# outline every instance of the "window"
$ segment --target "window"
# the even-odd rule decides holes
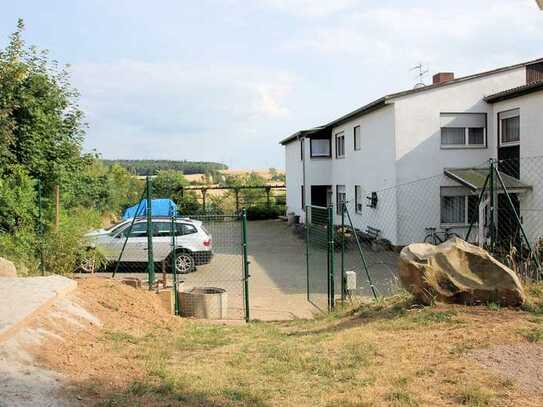
[[[465,128],[441,128],[441,146],[452,146],[465,145]]]
[[[516,109],[505,112],[499,113],[500,131],[500,145],[517,145],[520,141],[520,114],[519,109]]]
[[[441,144],[442,148],[461,148],[486,147],[486,114],[472,113],[441,113]]]
[[[360,185],[355,185],[355,212],[359,214],[362,213],[363,205],[362,203],[363,199],[363,194],[362,189]]]
[[[146,222],[138,222],[140,223],[135,223],[130,231],[129,238],[147,237],[147,226]],[[130,226],[129,226],[121,233],[124,237],[129,232]]]
[[[311,157],[331,157],[331,143],[330,139],[315,139],[311,138],[310,143]]]
[[[339,133],[335,136],[336,157],[337,158],[341,158],[345,156],[345,137],[343,132]]]
[[[177,223],[176,226],[176,236],[181,236],[186,235],[193,234],[197,233],[197,230],[195,226],[188,224],[181,223]]]
[[[478,222],[479,214],[479,208],[478,206],[479,196],[470,194],[463,188],[445,187],[441,189],[441,224],[447,224],[466,225],[472,222]]]
[[[336,185],[336,208],[337,214],[341,214],[342,212],[342,207],[345,202],[346,202],[346,198],[345,185]]]
[[[361,149],[360,130],[360,126],[355,126],[353,130],[354,146],[354,150],[356,151]]]
[[[171,236],[171,222],[153,222],[153,236],[156,237],[166,237]]]
[[[301,139],[300,140],[300,156],[302,161],[304,160],[304,156],[305,152],[304,153],[305,145],[305,139],[303,138]]]
[[[472,128],[468,128],[468,145],[484,145],[485,143],[485,130],[486,129],[482,128],[470,127]]]

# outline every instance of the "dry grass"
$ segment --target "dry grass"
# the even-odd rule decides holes
[[[530,288],[529,311],[487,307],[440,306],[414,309],[406,296],[399,296],[316,320],[275,323],[256,323],[245,326],[216,326],[172,318],[165,314],[152,294],[106,281],[92,281],[81,284],[79,295],[86,307],[104,320],[104,326],[67,334],[67,341],[48,343],[43,361],[73,377],[73,391],[88,405],[119,406],[131,405],[246,406],[448,406],[534,406],[543,405],[543,395],[523,387],[516,381],[480,365],[471,354],[476,350],[530,343],[529,333],[542,329],[543,323],[537,313],[543,302],[541,287]]]

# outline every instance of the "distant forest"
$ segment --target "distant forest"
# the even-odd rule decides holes
[[[218,171],[228,169],[227,165],[221,163],[192,161],[154,160],[102,160],[105,165],[110,166],[114,164],[117,164],[125,168],[130,172],[134,174],[143,176],[150,175],[154,175],[161,170],[175,170],[180,171],[187,175],[194,174],[211,174]]]

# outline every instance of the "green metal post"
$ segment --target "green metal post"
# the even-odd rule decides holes
[[[250,278],[249,269],[248,251],[247,236],[247,212],[246,208],[242,208],[242,240],[243,262],[244,291],[245,320],[248,322],[250,321],[250,313],[249,290],[249,276]]]
[[[516,222],[519,226],[523,236],[529,249],[530,253],[533,253],[531,245],[528,239],[524,229],[519,215],[516,210],[509,194],[506,188],[500,173],[496,170],[496,175],[505,194],[507,198],[509,204],[514,214]],[[541,265],[537,255],[534,255],[534,259],[538,268],[538,272],[542,271],[541,270]]]
[[[40,259],[40,267],[41,275],[44,276],[45,274],[44,253],[43,244],[44,235],[43,216],[42,188],[42,184],[41,179],[38,179],[38,233],[40,241],[39,243]]]
[[[328,302],[329,311],[332,311],[335,307],[335,260],[334,237],[334,210],[333,206],[328,206],[328,250],[329,254],[328,256],[329,260],[328,275],[328,291],[329,295]]]
[[[310,211],[310,206],[306,206],[305,211],[305,233],[306,255],[306,276],[307,300],[310,301],[310,286],[309,282],[310,252],[310,247],[309,249],[310,241],[310,222],[311,218]]]
[[[171,220],[171,232],[172,242],[171,261],[173,284],[174,306],[175,315],[180,316],[180,305],[178,287],[176,267],[176,258],[177,260],[176,251],[176,219],[174,214]]]
[[[135,215],[132,220],[128,229],[127,230],[125,239],[123,243],[123,246],[119,254],[115,268],[112,274],[112,278],[114,278],[117,272],[127,243],[127,239],[128,239],[131,232],[136,219],[141,207],[143,200],[144,196],[146,193],[146,189],[145,189],[142,194],[138,203],[138,205],[136,209]]]
[[[490,159],[489,162],[490,170],[489,168],[490,196],[490,251],[494,252],[496,237],[496,214],[495,183],[495,166],[494,159]]]
[[[347,217],[348,219],[354,235],[358,250],[361,257],[368,281],[374,297],[377,301],[377,295],[367,264],[367,262],[363,253],[362,247],[359,239],[354,227],[349,211],[346,211]]]
[[[153,247],[152,219],[152,203],[151,198],[152,194],[151,187],[151,181],[148,175],[146,178],[146,190],[147,212],[147,223],[148,261],[148,269],[149,291],[154,287],[155,277]]]
[[[345,277],[345,263],[344,259],[345,255],[345,216],[346,204],[342,202],[341,215],[341,227],[342,235],[341,258],[341,300],[343,305],[346,298]]]

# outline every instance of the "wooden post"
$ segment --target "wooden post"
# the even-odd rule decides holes
[[[60,222],[60,189],[59,184],[55,185],[55,232],[59,232]]]
[[[270,198],[270,193],[271,189],[270,187],[266,187],[266,193],[267,203],[267,207],[269,210],[271,205]]]
[[[236,207],[236,214],[239,213],[240,208],[239,207],[239,190],[237,187],[235,190]]]

